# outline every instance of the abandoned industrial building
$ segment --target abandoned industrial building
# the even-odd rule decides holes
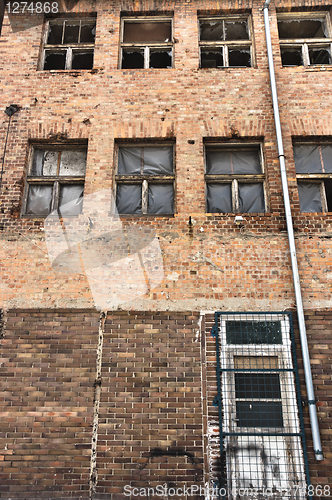
[[[332,498],[332,33],[331,4],[321,0],[62,0],[46,2],[8,2],[1,7],[0,211],[1,353],[0,499],[9,500],[177,498],[236,499]]]

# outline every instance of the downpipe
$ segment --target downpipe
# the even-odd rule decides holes
[[[321,443],[319,429],[312,377],[306,331],[298,267],[290,203],[283,145],[276,84],[273,57],[268,10],[271,0],[267,0],[264,4],[263,9],[267,48],[268,60],[273,107],[277,139],[278,151],[286,219],[288,237],[290,252],[295,293],[297,311],[304,368],[309,410],[314,451],[316,460],[320,461],[324,459]]]

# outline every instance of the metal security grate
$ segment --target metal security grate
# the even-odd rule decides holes
[[[218,407],[220,446],[219,497],[231,499],[258,499],[267,498],[280,499],[289,498],[302,499],[307,498],[307,488],[310,482],[305,440],[291,313],[227,313],[215,312],[215,325],[210,333],[216,338],[216,352],[217,364],[216,368],[218,393],[213,402]]]

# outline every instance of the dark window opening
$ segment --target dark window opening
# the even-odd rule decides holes
[[[222,49],[202,49],[201,52],[201,68],[215,68],[222,67],[224,66],[224,62],[223,58]]]
[[[251,65],[250,54],[250,49],[231,48],[230,47],[228,51],[229,61],[229,66],[234,67],[250,67]]]
[[[128,51],[123,51],[122,64],[122,68],[125,69],[137,69],[144,68],[144,53],[141,51],[134,51],[136,52]]]
[[[45,60],[44,69],[47,70],[63,70],[65,69],[66,59],[66,52],[46,52],[45,55]]]
[[[78,43],[79,39],[79,32],[80,28],[79,23],[72,24],[66,23],[65,25],[64,38],[63,43],[66,44],[74,44]]]
[[[228,320],[226,323],[226,336],[227,344],[281,344],[282,340],[281,325],[280,321],[256,321],[250,320],[244,321]]]
[[[327,34],[324,20],[310,20],[308,19],[304,20],[298,19],[300,20],[282,20],[278,21],[279,39],[297,39],[320,38],[325,38]]]
[[[266,427],[278,428],[283,427],[282,407],[280,402],[267,402],[261,401],[257,402],[253,401],[248,402],[246,401],[236,401],[236,412],[238,420],[238,427],[255,427],[268,428]]]
[[[73,54],[72,65],[72,69],[92,69],[93,67],[93,58],[94,54],[92,50],[87,52],[74,52]]]
[[[138,43],[142,42],[146,43],[171,42],[171,21],[163,22],[133,22],[125,21],[124,28],[123,43]]]
[[[296,48],[281,48],[281,53],[282,65],[285,66],[299,66],[303,65],[302,53],[302,49],[303,48],[300,47]]]
[[[331,57],[330,50],[327,48],[321,48],[313,49],[313,48],[309,50],[309,52],[310,64],[314,65],[323,64],[331,64]]]
[[[150,50],[150,68],[171,68],[172,66],[172,61],[171,52],[154,50]]]

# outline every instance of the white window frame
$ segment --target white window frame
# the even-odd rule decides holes
[[[198,18],[198,33],[200,33],[200,23],[206,21],[217,21],[221,22],[234,21],[246,21],[248,29],[248,40],[235,40],[225,41],[227,40],[213,41],[199,40],[200,56],[200,69],[214,69],[212,68],[202,68],[201,59],[202,49],[213,49],[220,48],[223,55],[224,66],[215,69],[230,68],[243,68],[255,66],[253,43],[253,32],[251,15],[245,14],[246,15],[226,16],[206,16]],[[249,48],[250,52],[250,66],[229,66],[228,49],[234,49]]]
[[[173,18],[169,16],[143,16],[131,17],[121,17],[121,44],[119,58],[119,66],[121,70],[122,68],[123,51],[130,49],[141,49],[144,53],[144,68],[132,68],[135,69],[150,69],[150,49],[159,49],[165,51],[171,52],[172,68],[174,67],[173,32]],[[123,41],[124,35],[124,26],[126,22],[131,23],[157,23],[170,22],[171,28],[171,38],[169,42],[149,42],[147,45],[141,42],[133,43],[126,43]],[[166,68],[152,68],[155,69],[168,69]],[[123,68],[128,70],[131,68]]]
[[[57,151],[60,153],[70,150],[76,151],[79,150],[83,150],[87,152],[87,145],[80,143],[72,144],[68,145],[51,143],[53,144],[48,144],[32,145],[29,156],[28,167],[22,205],[21,216],[32,218],[44,218],[48,215],[32,214],[27,214],[26,212],[28,203],[29,187],[34,185],[37,186],[52,186],[52,197],[50,211],[49,213],[59,209],[60,193],[60,186],[66,186],[74,184],[83,184],[83,190],[85,183],[85,176],[80,175],[76,176],[72,175],[59,175],[59,168],[60,164],[58,161],[57,175],[48,176],[44,175],[39,176],[31,174],[35,151],[39,150],[46,151]],[[77,216],[77,214],[72,215],[65,215],[68,216]]]
[[[253,314],[241,315],[234,313],[234,315],[228,314],[226,319],[221,314],[220,321],[220,361],[221,367],[234,369],[234,358],[241,356],[253,358],[278,357],[278,368],[293,369],[293,364],[291,352],[290,323],[287,315],[273,313],[262,316]],[[294,487],[289,475],[294,473],[305,485],[304,461],[300,437],[294,436],[263,436],[271,429],[266,427],[254,427],[255,431],[261,432],[260,440],[263,448],[266,441],[266,448],[271,447],[271,443],[275,440],[275,450],[283,456],[279,457],[280,481],[271,474],[265,475],[268,487],[276,490],[278,499],[278,492]],[[226,324],[228,320],[243,321],[281,321],[282,344],[227,344],[226,333]],[[299,418],[289,411],[288,401],[291,396],[291,401],[297,401],[294,380],[291,372],[274,372],[272,367],[267,373],[279,373],[282,412],[284,424],[280,431],[295,433],[300,433]],[[241,432],[242,428],[237,426],[235,390],[235,379],[234,372],[224,371],[221,376],[223,416],[223,428],[226,432],[231,429],[235,432]],[[227,459],[227,482],[232,492],[229,498],[237,498],[238,489],[245,487],[244,479],[241,475],[245,469],[241,469],[239,457],[230,455]],[[251,441],[250,436],[226,436],[227,442],[223,449],[227,449],[228,444],[243,446]],[[306,499],[305,489],[299,489],[297,498]],[[259,491],[262,480],[259,476],[259,469],[257,483],[252,486]],[[289,457],[288,449],[291,449],[298,455]],[[254,436],[252,442],[257,445],[258,436]],[[292,445],[288,448],[286,444],[292,441]],[[244,431],[251,430],[245,426]],[[262,476],[265,471],[261,470]]]
[[[291,21],[320,20],[324,22],[329,36],[325,38],[317,38],[297,39],[293,38],[287,39],[280,39],[280,54],[283,48],[301,48],[302,60],[303,66],[324,66],[328,64],[311,64],[310,61],[309,50],[317,48],[329,48],[331,61],[328,65],[332,65],[332,38],[331,36],[332,32],[329,12],[321,12],[311,12],[289,13],[279,13],[277,17],[279,21]],[[286,65],[282,67],[297,67],[299,66]]]
[[[206,171],[206,150],[210,148],[214,148],[222,150],[226,152],[229,151],[244,151],[257,148],[259,151],[259,156],[262,173],[258,174],[205,174],[205,186],[210,183],[231,184],[232,208],[232,213],[240,213],[239,208],[239,183],[260,183],[263,185],[264,205],[265,214],[267,211],[267,194],[266,185],[265,166],[263,150],[261,142],[235,143],[228,144],[226,143],[218,143],[208,142],[204,144],[204,151],[205,173]],[[208,209],[206,200],[206,202],[206,212]]]
[[[79,34],[79,40],[80,38],[81,28],[82,24],[92,24],[96,25],[96,18],[82,18],[63,18],[51,19],[47,21],[44,38],[44,44],[40,67],[41,70],[46,71],[57,71],[72,70],[72,66],[73,54],[88,51],[93,53],[93,59],[94,55],[95,42],[91,43],[76,43],[64,44],[64,43],[52,45],[47,43],[49,32],[49,25],[64,25],[66,23],[80,23]],[[49,52],[53,53],[58,52],[66,53],[65,68],[61,70],[57,69],[44,69],[46,54]],[[62,42],[64,38],[64,30],[63,28],[62,38]],[[74,69],[74,71],[82,71],[82,69]]]

